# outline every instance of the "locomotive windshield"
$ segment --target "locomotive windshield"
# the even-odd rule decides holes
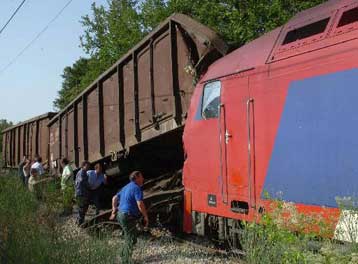
[[[211,82],[205,85],[202,106],[202,115],[204,119],[217,118],[219,114],[220,97],[221,83],[220,81],[214,81],[216,82]]]

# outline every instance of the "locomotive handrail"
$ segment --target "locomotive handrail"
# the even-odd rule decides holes
[[[224,197],[223,184],[223,169],[222,152],[222,137],[221,120],[221,112],[222,112],[221,108],[225,107],[224,106],[223,104],[219,104],[218,108],[219,112],[218,126],[219,132],[219,152],[220,160],[220,176],[222,184],[221,187],[221,192],[223,203],[224,201]]]
[[[219,146],[220,154],[220,175],[222,183],[221,188],[221,190],[222,200],[224,204],[227,204],[227,195],[224,195],[224,184],[225,184],[227,184],[227,178],[225,179],[225,183],[224,182],[224,175],[223,157],[222,144],[223,146],[222,133],[222,112],[223,112],[225,116],[225,112],[224,104],[221,104],[218,106],[219,114],[218,124],[219,128]],[[225,177],[227,177],[227,174],[228,173],[225,173]],[[224,118],[224,124],[225,122],[225,117]],[[226,123],[225,125],[225,130],[226,128]],[[226,149],[226,145],[225,143],[225,147]]]
[[[247,124],[248,140],[248,186],[249,200],[249,204],[253,209],[255,206],[256,205],[252,206],[252,171],[251,152],[251,109],[250,105],[254,103],[254,99],[253,98],[249,98],[246,103]]]

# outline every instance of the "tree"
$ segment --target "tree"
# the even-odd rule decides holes
[[[148,0],[142,2],[141,8],[143,23],[148,29],[153,28],[157,25],[169,15],[173,13],[181,13],[186,14],[217,31],[231,46],[238,47],[287,22],[292,16],[301,11],[317,5],[326,1],[322,0],[295,0],[291,1],[281,0],[267,0],[263,1],[251,0],[242,1],[232,0],[170,0],[166,1],[162,0]]]
[[[77,96],[83,90],[84,90],[89,83],[84,80],[83,78],[87,73],[89,69],[90,59],[80,58],[71,66],[66,67],[63,71],[63,74],[60,76],[63,78],[62,87],[58,92],[58,96],[54,102],[54,106],[57,110],[61,110]]]
[[[87,54],[96,60],[96,66],[99,70],[99,72],[103,72],[138,42],[142,39],[143,35],[139,16],[136,10],[136,1],[126,0],[113,0],[109,2],[109,6],[107,10],[102,6],[97,6],[93,2],[92,9],[93,14],[91,18],[89,15],[83,16],[81,22],[85,30],[84,35],[80,36],[81,46]]]
[[[9,127],[13,126],[13,123],[8,121],[5,119],[0,119],[0,152],[2,152],[2,148],[3,140],[2,134],[3,130],[4,130]]]
[[[237,48],[267,32],[282,25],[294,15],[303,10],[324,2],[324,0],[267,0],[263,1],[251,0],[242,1],[234,0],[146,0],[139,1],[130,0],[108,0],[108,8],[92,3],[92,14],[84,16],[81,21],[85,32],[80,38],[81,46],[90,58],[86,62],[79,60],[70,68],[66,67],[63,75],[64,81],[58,97],[53,104],[58,109],[62,109],[81,91],[129,50],[160,23],[173,13],[181,13],[186,14],[218,32],[232,48]]]
[[[144,33],[141,29],[141,21],[136,9],[137,2],[129,0],[110,0],[108,10],[101,6],[97,6],[94,2],[92,5],[92,15],[87,15],[82,18],[81,22],[84,28],[84,33],[80,38],[81,47],[89,55],[90,59],[80,59],[71,67],[66,67],[62,76],[64,80],[61,89],[58,93],[58,97],[54,100],[54,108],[61,110],[102,73],[106,70],[117,60],[138,42],[142,39]]]

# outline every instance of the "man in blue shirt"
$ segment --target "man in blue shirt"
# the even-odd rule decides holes
[[[78,214],[77,224],[80,226],[84,221],[86,213],[88,209],[89,203],[89,188],[88,177],[87,172],[90,166],[89,162],[87,161],[83,161],[81,165],[81,170],[77,173],[75,183],[75,194],[79,209]]]
[[[121,226],[124,233],[125,245],[121,248],[120,255],[122,262],[120,263],[132,263],[132,256],[133,248],[137,241],[137,232],[136,225],[138,220],[142,214],[144,218],[144,224],[147,228],[149,222],[147,213],[146,208],[143,201],[143,192],[141,188],[144,183],[144,178],[141,172],[135,171],[129,176],[130,182],[125,186],[113,197],[112,202],[112,214],[110,218],[113,221],[115,217],[118,210],[117,219]]]
[[[102,165],[98,162],[95,166],[95,170],[91,170],[87,171],[89,186],[90,191],[89,192],[90,202],[93,202],[96,207],[96,214],[99,214],[99,211],[101,207],[101,202],[100,202],[102,194],[103,186],[106,182],[106,176],[102,171]]]

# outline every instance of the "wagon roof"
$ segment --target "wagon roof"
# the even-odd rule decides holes
[[[2,133],[4,133],[13,129],[19,127],[28,123],[30,123],[38,120],[42,120],[47,118],[51,118],[50,119],[58,113],[56,112],[47,112],[47,113],[34,117],[25,121],[23,121],[2,131]]]

